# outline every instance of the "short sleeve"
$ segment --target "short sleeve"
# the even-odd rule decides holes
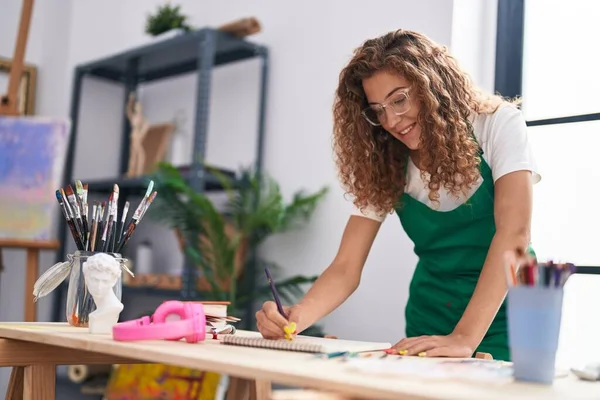
[[[539,182],[541,178],[528,135],[527,126],[524,117],[519,109],[511,105],[506,105],[499,108],[489,122],[487,135],[488,142],[489,160],[494,182],[503,176],[512,172],[523,170],[528,170],[532,172],[534,184]]]
[[[387,213],[382,215],[376,211],[373,207],[366,207],[362,212],[358,207],[354,206],[351,215],[354,215],[363,217],[371,219],[377,221],[382,222],[386,219]]]

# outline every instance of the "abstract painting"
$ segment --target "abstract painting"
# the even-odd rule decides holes
[[[215,400],[221,378],[220,374],[209,372],[160,364],[132,364],[130,365],[119,365],[113,370],[106,388],[105,395],[105,400],[150,399],[175,400]]]
[[[38,117],[0,117],[0,239],[48,240],[52,238],[52,219],[54,211],[58,209],[55,191],[60,187],[68,138],[70,134],[70,121],[66,119],[58,119]]]

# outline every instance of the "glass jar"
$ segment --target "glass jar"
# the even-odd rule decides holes
[[[67,257],[71,265],[69,277],[68,289],[66,303],[66,315],[69,325],[77,327],[87,327],[89,320],[89,314],[95,310],[96,308],[93,298],[89,293],[87,289],[82,271],[83,265],[90,257],[100,252],[82,251],[77,250],[74,254],[68,254]],[[123,270],[129,271],[126,265],[129,261],[123,258],[119,253],[105,253],[115,258],[119,262],[122,271],[113,288],[116,297],[121,301],[122,294]]]

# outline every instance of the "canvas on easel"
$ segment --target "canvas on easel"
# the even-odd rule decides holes
[[[50,240],[53,236],[51,219],[57,204],[55,191],[60,185],[70,127],[69,120],[35,117],[14,117],[0,116],[0,239],[39,240]]]

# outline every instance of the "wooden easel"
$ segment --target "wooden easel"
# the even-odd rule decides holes
[[[34,301],[33,292],[34,285],[39,273],[39,256],[40,250],[57,250],[59,247],[59,242],[56,240],[42,241],[24,240],[0,239],[0,273],[3,269],[2,256],[2,248],[22,249],[26,250],[26,266],[25,283],[24,306],[24,321],[29,322],[36,322],[36,309]]]
[[[19,115],[17,96],[18,90],[22,75],[24,63],[24,59],[28,37],[31,18],[34,0],[23,0],[19,29],[13,56],[8,85],[8,92],[0,98],[0,115],[7,115],[14,116]]]

